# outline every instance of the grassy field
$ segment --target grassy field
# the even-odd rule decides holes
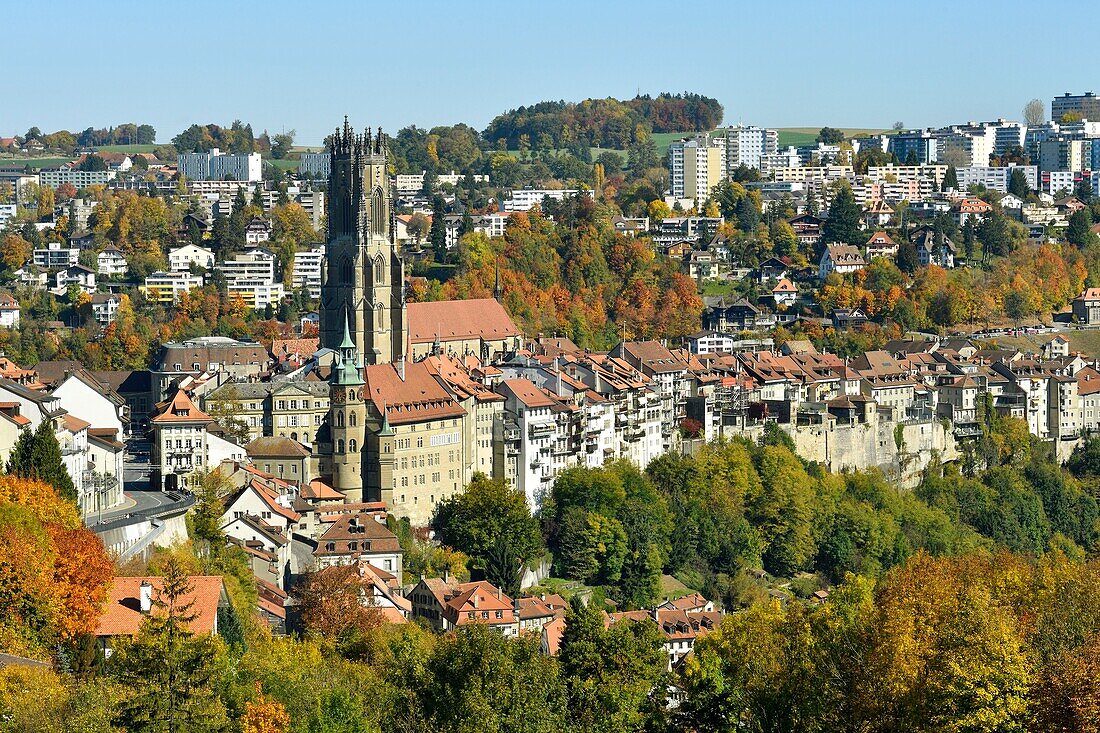
[[[0,166],[23,165],[28,165],[33,168],[43,168],[60,166],[61,164],[69,162],[72,158],[38,158],[12,157],[0,156]]]
[[[781,149],[790,146],[796,146],[813,145],[821,128],[801,127],[803,128],[778,128],[778,145]],[[870,128],[840,128],[847,137],[851,137],[859,135],[873,135],[883,133],[886,130]]]
[[[285,171],[290,170],[297,170],[299,162],[297,159],[286,159],[278,160],[265,158],[263,163],[270,164],[277,168],[279,168]]]
[[[1060,333],[1070,340],[1070,351],[1077,351],[1093,358],[1100,356],[1100,330],[1083,330],[1069,329]],[[986,340],[976,340],[979,344],[994,343],[1001,348],[1017,349],[1032,352],[1038,351],[1042,344],[1054,336],[1056,334],[1045,334],[1029,335],[1025,334],[1017,337],[1002,337]]]
[[[98,151],[107,152],[134,153],[152,153],[156,146],[151,144],[131,144],[129,145],[107,145],[98,147]]]

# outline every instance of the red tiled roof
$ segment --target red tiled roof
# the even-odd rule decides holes
[[[465,300],[409,303],[407,307],[409,344],[432,343],[438,336],[441,341],[480,338],[486,340],[496,340],[520,335],[520,331],[499,302],[490,298]]]
[[[157,405],[157,414],[150,420],[154,423],[177,422],[214,422],[213,418],[200,410],[183,390],[177,390],[171,399]]]
[[[98,621],[96,636],[106,636],[137,635],[145,616],[140,609],[140,586],[144,580],[153,586],[153,600],[157,600],[163,587],[163,578],[154,577],[116,577],[112,584],[106,606]],[[218,606],[223,592],[223,581],[221,576],[192,576],[187,579],[192,590],[183,596],[181,603],[191,604],[189,613],[195,617],[188,625],[191,631],[198,634],[209,634],[215,631]],[[150,613],[157,615],[165,613],[154,604]]]
[[[391,425],[409,424],[442,419],[463,417],[466,413],[434,376],[423,362],[405,364],[403,380],[399,374],[396,366],[392,364],[367,365],[364,370],[364,380],[367,386],[366,392],[379,414],[386,411]]]

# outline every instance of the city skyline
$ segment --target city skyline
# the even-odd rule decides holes
[[[243,121],[273,133],[296,128],[298,144],[318,144],[344,116],[393,131],[411,124],[423,127],[464,122],[482,130],[495,114],[548,99],[629,98],[638,93],[692,91],[717,98],[725,107],[724,124],[747,123],[778,127],[820,126],[886,128],[898,120],[915,127],[1019,116],[1024,103],[1036,96],[1047,104],[1056,95],[1096,90],[1086,35],[1100,11],[1086,3],[1057,2],[1038,15],[1022,2],[1003,3],[993,15],[984,8],[934,2],[923,5],[924,17],[936,19],[934,33],[916,31],[908,8],[860,2],[836,3],[828,14],[816,14],[818,6],[800,2],[777,7],[683,3],[674,14],[654,3],[565,4],[523,11],[493,1],[461,13],[435,1],[400,7],[363,7],[340,1],[307,9],[279,0],[228,6],[199,1],[187,26],[161,7],[122,2],[109,17],[72,2],[57,5],[83,37],[109,50],[81,56],[79,68],[65,52],[42,52],[55,43],[53,28],[29,24],[7,40],[0,57],[11,68],[32,57],[44,78],[62,78],[66,70],[104,81],[84,86],[25,85],[9,93],[0,120],[1,134],[20,134],[34,124],[46,131],[115,125],[128,121],[153,124],[162,143],[192,123]],[[1024,50],[1056,45],[1061,56],[1056,77]],[[176,41],[149,52],[142,40],[155,38],[159,27]]]

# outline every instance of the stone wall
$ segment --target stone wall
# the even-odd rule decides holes
[[[798,455],[804,459],[819,462],[832,472],[878,468],[892,481],[904,489],[916,488],[921,474],[935,456],[942,462],[954,461],[960,456],[951,430],[938,420],[927,420],[898,422],[881,418],[877,412],[872,412],[867,423],[838,424],[834,420],[822,425],[810,426],[780,425],[794,440]],[[753,427],[745,432],[745,436],[753,440],[759,439],[763,428]],[[900,424],[900,449],[896,429]]]

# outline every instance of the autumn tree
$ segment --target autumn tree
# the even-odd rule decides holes
[[[298,608],[302,625],[306,632],[337,642],[348,642],[377,627],[382,621],[381,611],[369,604],[374,592],[368,581],[360,574],[358,566],[353,564],[332,566],[319,569],[307,574],[297,587]]]
[[[290,729],[290,717],[284,705],[278,701],[264,695],[261,682],[256,681],[256,698],[248,702],[241,718],[241,727],[242,733],[288,733]]]
[[[219,731],[225,725],[226,709],[218,695],[225,646],[217,636],[195,635],[189,628],[195,617],[192,601],[187,599],[194,589],[180,562],[172,559],[166,564],[162,585],[153,598],[154,611],[145,618],[138,636],[131,642],[122,644],[111,657],[110,668],[116,679],[128,689],[130,694],[119,706],[117,722],[127,730],[139,733],[182,733],[186,731]]]

